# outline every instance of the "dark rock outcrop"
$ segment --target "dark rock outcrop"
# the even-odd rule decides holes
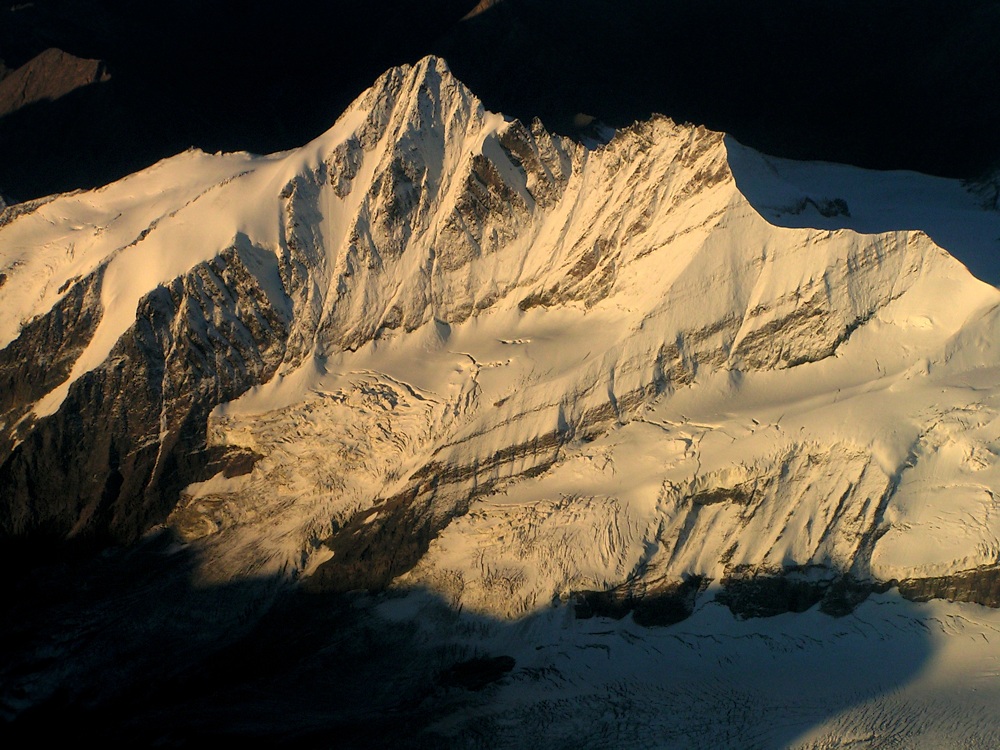
[[[37,419],[14,446],[9,434],[0,458],[0,534],[5,535],[39,535],[131,542],[166,517],[184,486],[225,468],[225,451],[206,448],[207,415],[213,407],[272,377],[283,354],[287,331],[283,311],[276,309],[247,266],[259,250],[235,245],[215,259],[154,290],[140,301],[135,322],[116,344],[105,362],[73,383],[57,413]],[[3,356],[0,369],[4,374],[2,402],[7,414],[22,414],[39,388],[25,383],[23,367],[40,366],[46,387],[65,375],[95,325],[93,305],[85,313],[82,303],[99,285],[99,275],[80,282],[58,307],[29,326]],[[245,470],[246,456],[238,450],[232,471]],[[50,337],[68,333],[60,347]]]
[[[1000,608],[1000,565],[990,565],[945,576],[901,580],[896,584],[900,593],[903,597],[912,601],[923,602],[933,599],[945,599],[949,601],[975,603],[994,608]]]
[[[884,592],[889,587],[874,582],[857,580],[850,575],[819,567],[805,568],[791,568],[779,571],[758,570],[750,566],[737,566],[721,579],[723,590],[715,597],[739,618],[768,617],[789,612],[801,613],[817,605],[824,613],[837,617],[849,614],[873,592]]]
[[[585,619],[595,616],[601,616],[619,619],[631,613],[635,622],[645,626],[666,626],[682,621],[692,614],[698,594],[704,591],[709,581],[701,576],[691,576],[681,581],[668,583],[660,582],[638,586],[628,583],[606,591],[575,591],[575,614],[578,619]]]
[[[74,363],[88,344],[101,318],[100,294],[104,270],[103,265],[85,278],[74,282],[65,295],[50,312],[31,321],[23,328],[19,337],[0,352],[0,457],[6,457],[17,439],[18,423],[33,403],[64,381],[69,375]]]

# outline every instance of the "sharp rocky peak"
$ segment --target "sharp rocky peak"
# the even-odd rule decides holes
[[[590,149],[543,129],[489,112],[437,57],[387,71],[326,133],[301,149],[268,156],[187,152],[108,187],[9,207],[0,217],[0,411],[0,529],[5,534],[131,541],[164,522],[204,552],[206,575],[284,574],[337,590],[418,582],[488,610],[516,616],[569,589],[611,589],[625,580],[676,583],[688,576],[743,581],[749,572],[818,566],[862,579],[941,573],[956,561],[922,567],[878,546],[905,474],[927,434],[904,445],[864,433],[873,391],[906,378],[915,352],[947,369],[949,340],[971,324],[970,342],[995,324],[996,290],[979,283],[922,232],[779,227],[763,218],[737,188],[724,135],[657,116],[621,130],[605,145]],[[496,524],[535,529],[561,552],[543,565],[533,544],[488,548]],[[581,518],[594,529],[614,528],[595,562],[586,532],[568,541],[563,531]],[[879,404],[887,421],[912,420],[925,394]],[[859,427],[829,421],[841,388]],[[960,300],[945,317],[932,310],[942,289]],[[808,198],[795,217],[845,203]],[[760,415],[730,414],[745,390]],[[484,503],[505,493],[520,500],[498,508]],[[782,421],[786,388],[796,430]],[[969,449],[990,456],[985,432]],[[848,214],[821,210],[825,223]],[[633,482],[614,478],[616,461]],[[493,573],[469,561],[494,560]]]

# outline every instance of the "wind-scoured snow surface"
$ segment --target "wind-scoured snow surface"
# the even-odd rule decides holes
[[[581,738],[582,745],[664,746],[803,747],[991,746],[1000,728],[987,706],[996,698],[997,616],[976,605],[915,605],[881,594],[839,620],[817,612],[742,622],[712,600],[721,582],[793,574],[813,583],[844,578],[872,585],[953,575],[1000,563],[1000,292],[996,287],[1000,216],[964,185],[942,179],[768,159],[712,132],[659,118],[632,126],[593,150],[485,110],[439,59],[387,72],[327,133],[301,149],[268,156],[187,152],[100,190],[62,195],[7,209],[0,232],[0,346],[7,346],[79,284],[99,273],[99,319],[64,379],[35,401],[23,428],[57,415],[77,379],[108,362],[146,295],[223,257],[238,257],[256,282],[250,286],[285,329],[273,376],[213,410],[208,427],[210,444],[245,448],[260,456],[249,473],[190,484],[166,523],[197,552],[202,583],[274,576],[336,590],[386,587],[410,594],[385,606],[387,618],[415,618],[428,591],[461,613],[458,629],[491,617],[496,631],[532,644],[487,704],[433,730],[470,744],[517,744],[511,725],[547,727],[558,746],[600,713],[603,733]],[[669,628],[573,617],[576,593],[625,589],[638,600],[698,579],[704,582],[693,617]],[[227,311],[247,317],[239,289],[203,269],[199,278],[218,287],[182,324],[210,338]],[[886,661],[883,672],[826,677],[853,648]],[[812,694],[795,687],[798,651],[810,654],[805,679],[825,682]],[[475,714],[494,728],[474,736],[466,721]]]

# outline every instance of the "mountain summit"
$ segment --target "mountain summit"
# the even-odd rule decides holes
[[[689,740],[709,726],[722,747],[751,727],[771,744],[785,744],[816,725],[816,745],[882,721],[900,683],[908,696],[954,738],[995,732],[975,719],[997,691],[965,678],[989,651],[997,616],[957,605],[905,603],[939,598],[996,605],[1000,555],[1000,292],[963,266],[995,254],[1000,218],[982,191],[945,179],[771,159],[719,133],[654,116],[591,148],[486,110],[439,58],[386,71],[325,134],[299,149],[268,155],[187,151],[99,190],[67,193],[7,207],[0,216],[0,530],[6,543],[40,556],[71,544],[105,551],[78,567],[57,567],[17,603],[15,643],[26,643],[3,670],[3,714],[41,720],[61,706],[101,707],[141,736],[182,731],[164,706],[178,706],[194,736],[229,710],[292,734],[332,723],[339,738],[396,739],[419,725],[428,746],[461,736],[473,747],[479,720],[490,715],[497,746],[520,744],[514,725],[574,738],[613,694],[626,708],[599,721],[616,746],[650,746],[640,726]],[[863,674],[802,688],[798,655],[864,663]],[[54,630],[61,602],[30,609],[62,586],[76,606],[66,632]],[[739,696],[725,722],[711,719],[719,695]],[[922,663],[936,647],[945,655],[914,683]],[[756,618],[805,611],[798,619]]]
[[[845,575],[865,583],[936,577],[996,563],[995,527],[988,523],[940,525],[939,503],[978,517],[994,505],[992,397],[966,395],[995,366],[990,341],[1000,298],[922,232],[780,227],[762,216],[741,191],[731,165],[738,164],[749,182],[778,168],[720,134],[659,118],[636,124],[594,150],[490,112],[435,57],[384,74],[324,135],[301,149],[273,155],[184,153],[101,190],[56,196],[6,209],[0,230],[3,423],[0,477],[3,533],[131,542],[161,523],[206,550],[205,574],[221,579],[249,572],[307,576],[311,586],[341,590],[419,583],[486,612],[515,617],[570,592],[629,586],[630,598],[690,580],[726,580],[818,569],[818,594]],[[800,196],[786,184],[778,199],[788,217],[849,225],[853,208],[839,196]],[[496,545],[500,527],[532,532]],[[496,596],[498,569],[508,589]]]

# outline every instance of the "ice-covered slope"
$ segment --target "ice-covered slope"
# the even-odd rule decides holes
[[[896,579],[915,596],[984,597],[1000,553],[997,322],[1000,291],[976,278],[917,224],[874,221],[850,228],[866,207],[814,185],[823,168],[759,167],[754,154],[716,133],[656,118],[619,133],[595,151],[487,111],[438,59],[387,72],[324,136],[299,150],[271,155],[185,153],[99,191],[63,195],[7,209],[0,221],[0,411],[0,522],[5,533],[133,538],[164,522],[198,550],[207,580],[279,573],[327,589],[427,586],[460,607],[512,618],[575,595],[592,610],[677,620],[711,581],[735,612],[764,614],[822,603],[830,612],[849,609],[872,589]],[[970,195],[940,210],[947,220],[975,203]],[[921,187],[920,176],[898,174],[885,185]],[[997,228],[997,214],[977,207],[976,222]],[[869,176],[854,169],[837,184],[862,184]],[[955,183],[934,185],[961,197]]]

